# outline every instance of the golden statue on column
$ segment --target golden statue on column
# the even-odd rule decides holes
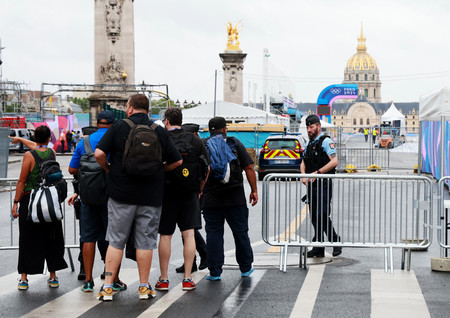
[[[239,22],[233,27],[232,23],[228,21],[228,24],[225,24],[227,29],[228,38],[227,45],[227,50],[240,51],[239,33],[242,29],[242,24],[239,29],[238,31],[238,28]]]

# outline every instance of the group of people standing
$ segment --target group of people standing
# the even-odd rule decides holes
[[[86,137],[78,143],[69,166],[69,172],[83,184],[82,165],[88,156],[94,156],[94,162],[105,175],[105,199],[92,202],[84,202],[81,194],[80,229],[85,276],[82,292],[94,292],[93,268],[96,243],[107,242],[106,255],[101,255],[105,260],[104,282],[96,298],[105,301],[112,300],[114,293],[128,289],[127,285],[119,279],[120,267],[125,247],[133,251],[139,274],[138,299],[154,298],[157,294],[148,282],[154,249],[158,248],[160,269],[160,274],[154,289],[165,291],[169,289],[169,278],[168,267],[171,254],[171,240],[177,224],[182,234],[184,265],[176,270],[183,273],[182,289],[188,291],[196,288],[196,284],[192,278],[192,271],[196,270],[195,259],[196,245],[201,252],[200,268],[207,266],[209,270],[206,280],[220,282],[224,263],[224,223],[227,222],[233,234],[236,258],[242,278],[252,275],[253,252],[248,234],[249,211],[243,185],[243,171],[250,187],[249,202],[253,207],[258,201],[256,175],[252,160],[242,143],[236,138],[227,136],[226,120],[222,117],[214,117],[208,122],[210,137],[202,140],[187,127],[182,125],[182,111],[178,108],[170,108],[165,111],[164,128],[153,123],[149,118],[149,100],[144,94],[134,94],[127,102],[125,111],[127,119],[117,121],[111,111],[101,111],[97,117],[98,131]],[[39,167],[30,151],[24,155],[20,177],[17,185],[12,214],[14,218],[19,217],[19,259],[18,270],[21,275],[18,288],[22,290],[28,289],[27,275],[42,273],[45,260],[50,273],[48,285],[56,288],[60,284],[55,272],[67,267],[64,257],[64,242],[61,221],[49,223],[31,223],[27,218],[30,191],[37,187]],[[321,132],[320,119],[315,115],[310,115],[306,120],[309,139],[300,169],[302,174],[333,174],[337,165],[336,151],[332,140]],[[332,182],[330,178],[305,179],[301,180],[308,188],[308,199],[315,235],[313,241],[323,242],[325,233],[331,242],[341,242],[340,238],[333,227],[330,217],[331,210]],[[141,158],[128,155],[130,132],[136,131],[137,127],[147,127],[153,132],[159,155],[151,175],[145,177],[127,172],[132,161],[138,172]],[[211,148],[213,138],[233,145],[230,149],[237,171],[233,185],[229,186],[214,173],[211,164],[217,158]],[[51,135],[47,126],[39,126],[35,132],[35,143],[29,146],[43,159],[54,158],[55,152],[47,147]],[[199,186],[187,187],[178,183],[177,172],[187,177],[199,167]],[[308,257],[324,257],[324,247],[315,247],[308,253]],[[68,204],[73,206],[82,192],[74,183],[74,196],[69,198]],[[202,227],[201,212],[205,221],[206,241],[206,252],[203,239],[198,231]],[[342,254],[342,247],[334,246],[333,257]],[[140,146],[146,148],[151,144],[142,141]],[[87,191],[97,191],[99,187],[91,188]],[[179,148],[184,140],[186,148]],[[186,164],[199,163],[193,167]]]
[[[224,263],[223,240],[225,219],[232,230],[236,246],[236,257],[243,278],[252,274],[253,253],[248,235],[248,211],[243,184],[242,171],[246,174],[251,190],[249,199],[252,206],[258,202],[256,175],[251,158],[240,141],[233,138],[236,148],[235,154],[240,163],[241,179],[238,185],[226,187],[209,173],[210,156],[204,140],[182,128],[182,114],[179,108],[170,108],[165,112],[164,127],[153,125],[148,116],[150,102],[145,95],[137,94],[130,97],[126,106],[126,120],[115,120],[112,111],[101,111],[97,117],[98,131],[87,137],[98,164],[105,171],[108,200],[97,204],[86,204],[82,202],[80,217],[80,230],[86,279],[82,287],[83,292],[92,292],[94,285],[92,272],[95,255],[95,243],[106,240],[108,244],[105,260],[105,281],[96,298],[100,300],[112,300],[114,293],[128,288],[119,278],[120,267],[125,247],[131,246],[135,252],[139,275],[139,300],[155,297],[156,293],[149,283],[149,276],[154,249],[158,247],[161,275],[153,288],[160,290],[169,290],[168,266],[171,252],[171,239],[177,224],[181,232],[184,246],[184,265],[177,271],[184,271],[182,285],[183,291],[197,288],[191,274],[195,258],[196,242],[203,240],[197,230],[201,228],[201,210],[206,223],[206,256],[203,248],[200,265],[207,266],[210,272],[205,279],[215,281],[220,280]],[[151,176],[141,178],[131,175],[124,170],[125,143],[134,125],[150,126],[154,130],[161,152],[158,167]],[[48,254],[46,247],[53,243],[45,239],[36,242],[44,250],[33,258],[40,264],[32,270],[23,267],[21,256],[29,251],[30,240],[23,242],[23,237],[35,235],[21,226],[19,249],[19,271],[22,275],[18,289],[28,289],[27,274],[42,273],[44,260],[48,263],[50,274],[49,284],[56,279],[55,271],[68,267],[63,258],[64,246],[62,235],[53,236],[62,252]],[[171,176],[178,167],[182,167],[183,158],[173,140],[187,136],[199,161],[203,162],[204,167],[198,189],[180,188]],[[80,162],[86,152],[84,140],[78,143],[69,166],[69,172],[80,179]],[[18,185],[12,215],[17,218],[17,204],[20,200],[21,217],[25,224],[27,213],[26,191],[24,187]],[[209,127],[211,135],[227,139],[226,119],[219,117],[210,119]],[[20,179],[23,184],[27,184],[29,171],[39,169],[28,152],[24,157],[24,163]],[[36,128],[38,152],[49,141],[50,135],[43,141],[39,136],[40,130],[48,127],[43,126]],[[74,204],[79,194],[79,189],[74,189],[75,193],[69,200],[69,204]],[[55,257],[59,262],[49,262],[49,257]],[[26,288],[21,288],[20,283],[26,284]],[[61,221],[55,227],[61,228]],[[48,224],[38,224],[44,227]]]

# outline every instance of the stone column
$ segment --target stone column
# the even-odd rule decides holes
[[[94,48],[94,64],[95,84],[131,85],[135,85],[135,59],[134,36],[134,0],[95,0],[95,10],[94,17],[95,21]],[[94,119],[96,117],[98,110],[101,110],[105,102],[114,108],[122,109],[126,103],[129,94],[125,93],[119,86],[116,92],[111,92],[101,91],[94,93],[90,96],[91,112],[91,124],[95,124]],[[109,87],[104,90],[110,90],[113,88]]]
[[[240,51],[235,51],[225,50],[225,52],[220,54],[219,55],[223,63],[224,77],[224,87],[223,89],[224,101],[235,103],[241,105],[243,104],[243,74],[244,62],[247,54]]]

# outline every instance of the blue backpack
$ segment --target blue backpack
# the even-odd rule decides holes
[[[226,139],[220,134],[206,140],[206,145],[211,161],[210,169],[213,177],[218,183],[228,187],[229,186],[234,186],[239,185],[243,182],[242,171],[238,156],[237,157],[236,143],[233,137],[227,138]]]

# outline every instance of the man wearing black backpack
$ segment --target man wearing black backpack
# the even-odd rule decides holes
[[[207,280],[217,281],[221,280],[222,267],[224,263],[224,221],[226,220],[233,233],[236,249],[236,259],[239,265],[242,277],[248,277],[252,274],[253,253],[248,234],[248,217],[249,213],[244,192],[242,170],[244,170],[251,189],[249,201],[253,206],[257,204],[258,198],[256,176],[252,160],[242,143],[234,137],[227,137],[226,120],[222,117],[214,117],[209,122],[210,137],[204,140],[208,150],[211,162],[211,170],[201,197],[201,206],[206,224],[205,228],[207,236],[207,262],[210,273],[206,276]],[[225,157],[231,160],[223,162]]]
[[[94,286],[93,274],[92,274],[95,256],[95,250],[96,242],[98,242],[98,247],[102,255],[102,259],[105,259],[107,245],[105,249],[104,243],[108,221],[106,179],[106,174],[101,166],[96,162],[93,151],[110,126],[115,122],[115,114],[108,110],[100,112],[97,116],[97,124],[98,130],[92,134],[84,137],[82,141],[78,143],[69,165],[69,173],[78,177],[78,188],[76,192],[68,201],[71,206],[79,195],[82,202],[80,214],[80,242],[82,242],[82,252],[84,268],[86,276],[82,290],[85,292],[93,292]],[[118,291],[125,290],[128,286],[119,280],[118,275],[116,275],[113,285],[113,290]]]
[[[132,229],[134,229],[134,242],[140,282],[138,289],[139,299],[149,299],[157,296],[149,283],[149,276],[153,253],[153,249],[157,248],[158,229],[163,198],[164,180],[164,171],[170,171],[182,164],[181,156],[164,128],[153,123],[149,118],[149,100],[144,94],[135,94],[130,97],[125,108],[127,118],[114,123],[99,142],[95,151],[95,156],[99,164],[107,171],[108,181],[108,227],[106,237],[109,243],[106,259],[105,283],[98,294],[97,299],[111,302],[113,298],[113,277],[118,271],[123,255],[123,250],[126,245]],[[111,159],[108,163],[108,154]]]
[[[181,129],[182,119],[182,113],[180,108],[168,108],[165,113],[164,124],[171,138],[183,159],[182,165],[165,174],[166,184],[165,184],[163,205],[159,227],[160,238],[158,247],[161,275],[155,286],[157,290],[169,290],[168,268],[171,251],[171,240],[177,224],[182,234],[184,245],[184,278],[182,282],[182,290],[194,290],[196,286],[191,276],[191,271],[194,260],[196,247],[194,230],[201,228],[201,218],[199,202],[199,194],[203,188],[206,176],[204,172],[208,166],[208,154],[200,138],[191,133]],[[173,199],[176,192],[176,200]]]

